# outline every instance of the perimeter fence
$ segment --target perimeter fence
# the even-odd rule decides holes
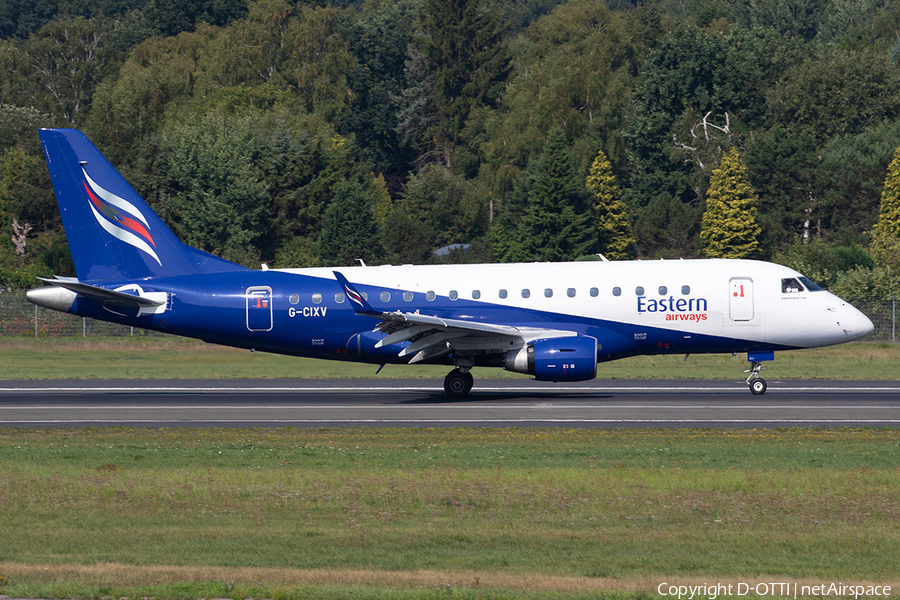
[[[94,319],[81,317],[40,307],[27,302],[25,292],[1,292],[0,297],[0,336],[57,337],[108,337],[143,336],[164,337],[166,334],[141,328],[119,325]]]
[[[0,296],[0,336],[69,337],[81,336],[86,337],[97,337],[152,336],[163,337],[167,335],[159,332],[115,324],[58,312],[33,305],[27,301],[24,292],[2,292]],[[867,341],[897,342],[897,301],[880,301],[850,300],[850,302],[870,318],[875,326],[874,334],[866,338]]]

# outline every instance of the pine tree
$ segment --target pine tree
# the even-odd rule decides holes
[[[429,128],[428,135],[445,154],[444,165],[449,166],[449,150],[459,142],[470,113],[476,108],[483,106],[493,106],[510,71],[510,57],[504,41],[504,31],[494,10],[485,11],[478,0],[425,0],[420,23],[422,36],[417,39],[423,54],[434,73],[434,100],[440,114],[440,122]]]
[[[541,158],[540,169],[529,195],[519,234],[520,260],[555,261],[573,260],[590,251],[595,242],[590,214],[578,209],[584,189],[580,182],[567,150],[565,136],[559,129],[550,133]]]
[[[870,247],[870,254],[878,265],[900,268],[900,148],[897,148],[888,167],[881,198],[879,218],[873,229],[873,238]]]
[[[758,237],[761,231],[756,218],[755,193],[750,183],[748,172],[742,162],[736,149],[732,148],[722,159],[721,166],[713,171],[707,195],[706,210],[702,218],[700,235],[703,254],[708,257],[723,258],[743,258],[754,254],[758,246]]]
[[[631,258],[634,241],[625,204],[621,199],[622,193],[617,184],[611,165],[604,152],[601,149],[592,164],[587,179],[587,186],[595,192],[594,209],[597,220],[599,250],[610,260],[624,260]]]
[[[381,243],[371,195],[357,182],[344,181],[338,188],[334,199],[326,211],[319,240],[319,258],[325,266],[343,266],[350,265],[361,259],[370,264],[377,263],[383,259],[384,251]]]

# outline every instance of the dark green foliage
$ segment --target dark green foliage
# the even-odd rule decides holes
[[[701,213],[699,209],[684,203],[668,194],[662,193],[652,198],[646,206],[637,210],[635,229],[639,256],[650,258],[694,258],[698,256],[700,221]]]
[[[326,266],[346,266],[358,264],[358,260],[362,260],[367,264],[379,264],[383,261],[384,253],[373,208],[373,198],[359,183],[344,181],[337,188],[335,197],[326,211],[319,242],[319,254],[321,262]]]
[[[745,160],[753,188],[759,194],[758,207],[758,220],[762,228],[760,244],[764,254],[771,255],[783,248],[799,235],[813,227],[816,219],[821,218],[822,199],[817,197],[816,176],[821,163],[820,149],[813,134],[807,131],[796,132],[777,125],[770,130],[754,136],[747,142]]]
[[[50,0],[4,0],[0,5],[0,38],[17,37],[21,39],[26,38],[52,19],[56,12],[56,3]]]
[[[821,162],[818,174],[818,186],[822,207],[817,216],[822,215],[826,232],[843,243],[866,244],[873,225],[877,221],[882,192],[889,166],[900,137],[900,122],[888,121],[869,128],[859,133],[837,136],[831,139],[821,150]]]
[[[341,115],[340,130],[342,134],[354,133],[358,147],[360,158],[371,162],[377,171],[405,174],[414,156],[398,131],[399,117],[392,95],[408,86],[404,71],[408,42],[413,26],[415,4],[410,0],[406,0],[379,9],[354,22],[345,25],[342,34],[347,38],[350,51],[356,59],[356,64],[348,75],[348,84],[353,96],[352,107]]]
[[[894,120],[900,113],[900,70],[884,56],[869,52],[850,52],[835,48],[826,49],[787,70],[779,83],[770,90],[767,100],[772,116],[772,125],[780,124],[795,131],[800,127],[813,132],[819,140],[826,140],[837,135],[854,134],[868,127],[876,126],[887,120]]]
[[[425,264],[431,259],[433,251],[439,247],[433,243],[434,234],[429,224],[423,223],[412,216],[400,202],[394,209],[382,227],[382,237],[389,261],[393,264]]]
[[[509,258],[518,261],[563,261],[572,260],[591,251],[597,240],[591,213],[586,204],[586,190],[582,178],[576,173],[569,154],[564,133],[558,129],[551,132],[540,161],[540,169],[531,189],[519,229],[515,255]]]
[[[254,162],[260,150],[254,121],[250,118],[226,117],[212,113],[199,122],[185,126],[163,146],[160,162],[160,188],[157,208],[185,243],[245,265],[255,264],[259,258],[258,244],[266,237],[269,220],[267,186]]]
[[[504,34],[494,13],[481,11],[477,0],[424,0],[420,19],[421,35],[414,38],[434,78],[433,101],[438,110],[439,121],[427,130],[426,134],[434,139],[443,163],[449,167],[454,146],[458,144],[470,113],[478,107],[495,105],[509,71],[509,57],[504,41]]]
[[[247,14],[247,0],[149,0],[145,8],[145,13],[149,21],[165,36],[173,36],[185,31],[192,31],[197,24],[203,22],[219,26],[223,26]]]
[[[587,208],[582,191],[547,190],[543,156],[551,129],[561,130],[579,183],[602,147],[634,226],[635,248],[640,256],[698,256],[699,226],[710,177],[730,147],[741,151],[757,194],[760,258],[771,258],[799,236],[847,247],[870,245],[888,162],[900,136],[900,2],[873,0],[648,0],[527,0],[427,0],[300,2],[287,0],[8,0],[0,3],[0,160],[3,172],[0,213],[0,265],[46,264],[66,270],[60,224],[35,131],[38,127],[81,127],[184,239],[251,265],[261,258],[292,266],[318,264],[322,224],[340,182],[354,182],[372,196],[374,175],[383,174],[390,196],[378,191],[376,219],[391,262],[436,261],[430,251],[454,242],[473,245],[451,260],[541,258],[537,244],[556,245],[557,225],[543,220],[571,209],[573,227]],[[203,129],[207,119],[253,123],[237,138]],[[10,239],[12,219],[30,225],[25,256],[16,256]],[[873,252],[880,267],[899,251],[883,242]],[[216,161],[233,166],[229,176],[217,172]],[[576,250],[555,248],[548,256],[568,256]],[[524,248],[523,223],[533,231]]]
[[[75,18],[52,21],[22,44],[23,61],[19,65],[20,74],[24,79],[20,99],[29,102],[36,108],[70,124],[79,123],[90,107],[92,95],[95,87],[106,74],[111,58],[105,46],[110,34],[110,25],[98,19]]]
[[[446,167],[432,164],[423,168],[409,179],[401,203],[405,210],[405,214],[419,224],[430,237],[430,250],[456,243],[467,243],[484,234],[487,228],[487,216],[488,208],[486,199],[478,196],[464,178],[455,174]]]

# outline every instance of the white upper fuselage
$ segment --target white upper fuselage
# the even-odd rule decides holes
[[[771,263],[745,260],[706,259],[698,260],[543,263],[322,268],[284,270],[288,272],[334,280],[333,271],[338,270],[353,283],[416,293],[407,301],[398,301],[395,293],[386,304],[377,297],[367,298],[375,309],[428,312],[429,301],[421,302],[421,293],[434,292],[434,296],[559,315],[615,322],[632,326],[636,336],[643,326],[694,334],[702,334],[796,348],[818,347],[855,340],[874,330],[871,321],[851,305],[826,291],[810,291],[801,286],[784,291],[784,280],[800,281],[801,275],[792,269]]]

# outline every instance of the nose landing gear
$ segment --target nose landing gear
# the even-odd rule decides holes
[[[748,353],[748,360],[751,364],[751,369],[743,371],[750,374],[746,381],[752,394],[757,395],[764,395],[767,389],[767,384],[765,380],[760,377],[760,371],[766,368],[762,366],[762,361],[767,361],[774,360],[774,352],[765,352],[761,353]]]

